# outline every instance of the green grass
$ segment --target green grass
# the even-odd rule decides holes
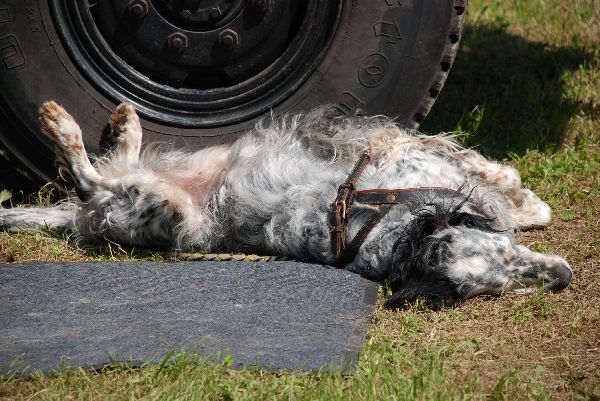
[[[598,94],[600,90],[600,7],[597,2],[589,1],[560,2],[556,1],[486,1],[472,2],[457,60],[446,85],[422,129],[429,132],[446,131],[455,127],[467,135],[466,144],[476,147],[486,155],[502,158],[510,154],[523,155],[529,150],[554,150],[566,143],[573,144],[576,137],[598,141],[597,121],[600,113]]]
[[[564,255],[574,268],[574,280],[568,289],[558,294],[509,295],[499,298],[476,298],[457,308],[432,313],[417,303],[404,311],[391,311],[378,307],[356,372],[347,376],[329,373],[270,373],[260,370],[231,371],[226,363],[211,362],[192,354],[175,355],[169,364],[132,368],[118,364],[99,372],[67,368],[55,375],[36,375],[25,378],[5,376],[0,379],[0,398],[13,400],[124,399],[314,400],[318,399],[351,400],[383,399],[388,400],[545,400],[549,399],[600,400],[600,391],[600,183],[600,5],[598,1],[520,0],[470,1],[466,30],[457,59],[446,85],[422,129],[427,132],[462,130],[464,144],[519,168],[524,183],[552,205],[556,222],[545,230],[519,233],[520,241],[536,250]],[[0,261],[45,260],[118,260],[141,259],[161,260],[162,256],[124,249],[115,244],[83,250],[63,238],[51,238],[47,235],[0,234]]]

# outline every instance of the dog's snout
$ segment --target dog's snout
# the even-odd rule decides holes
[[[568,286],[572,279],[573,274],[571,268],[567,262],[561,259],[554,265],[555,278],[551,285],[550,290],[554,291],[558,291],[562,290]]]

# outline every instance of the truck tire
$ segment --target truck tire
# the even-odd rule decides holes
[[[385,114],[410,127],[417,127],[427,114],[441,89],[454,59],[462,30],[466,0],[307,0],[303,2],[272,0],[5,0],[0,3],[0,151],[13,166],[34,182],[46,182],[56,174],[53,164],[53,146],[40,132],[36,112],[42,102],[52,99],[65,107],[81,125],[88,153],[99,153],[102,133],[115,106],[124,100],[135,104],[142,119],[145,142],[166,142],[177,148],[192,149],[233,140],[267,113],[299,112],[323,104],[334,104],[345,113]]]

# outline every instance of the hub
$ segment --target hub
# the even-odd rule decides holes
[[[154,2],[156,7],[166,19],[170,21],[175,25],[185,27],[191,30],[200,31],[207,31],[226,23],[236,16],[240,11],[244,4],[244,0],[155,0]]]
[[[80,52],[81,46],[67,45],[74,53],[73,58],[102,90],[109,93],[116,101],[125,97],[133,100],[141,113],[153,118],[183,125],[206,127],[242,121],[264,113],[290,96],[314,70],[325,53],[335,31],[342,5],[341,0],[309,0],[300,2],[280,0],[111,0],[92,2],[85,0],[53,0],[57,24],[66,42],[84,43],[85,51]]]

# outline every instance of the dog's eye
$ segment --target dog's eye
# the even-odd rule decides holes
[[[452,226],[465,226],[469,228],[473,227],[474,223],[470,216],[466,214],[461,213],[454,216],[449,219],[448,224]]]
[[[475,224],[472,218],[468,216],[465,216],[462,220],[462,225],[467,227],[468,228],[474,228],[475,226]]]
[[[438,247],[432,256],[432,264],[437,266],[446,261],[449,259],[449,248],[447,243],[441,242],[440,242]]]
[[[437,271],[442,268],[444,263],[449,260],[450,257],[448,243],[435,241],[431,243],[429,247],[426,252],[422,253],[421,258],[422,266],[427,268],[430,272]]]

